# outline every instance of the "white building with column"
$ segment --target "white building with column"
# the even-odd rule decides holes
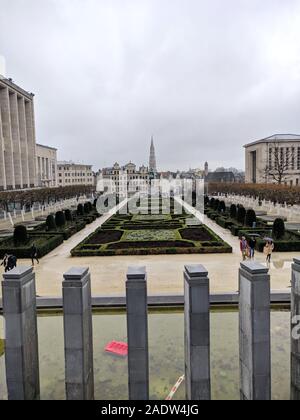
[[[15,84],[11,79],[7,79],[0,76],[0,190],[8,190],[28,188],[33,188],[37,186],[36,165],[36,141],[35,128],[34,105],[33,94],[27,92]]]
[[[57,149],[52,147],[36,144],[36,151],[37,179],[39,187],[58,187],[57,160]]]
[[[245,181],[248,183],[276,183],[276,179],[280,171],[282,174],[282,184],[292,186],[296,186],[300,185],[300,135],[294,134],[277,134],[266,138],[255,141],[244,146],[245,150],[245,168],[246,166]]]

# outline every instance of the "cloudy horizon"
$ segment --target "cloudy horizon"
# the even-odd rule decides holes
[[[70,160],[93,164],[95,169],[112,165],[117,161],[122,164],[132,161],[139,165],[148,164],[151,136],[154,136],[159,170],[182,170],[203,167],[206,160],[211,168],[222,167],[244,168],[244,144],[277,133],[300,133],[299,109],[300,89],[300,5],[298,0],[213,0],[209,1],[197,0],[88,0],[0,0],[0,53],[6,60],[6,75],[23,88],[36,94],[35,105],[37,142],[59,148],[59,160]]]

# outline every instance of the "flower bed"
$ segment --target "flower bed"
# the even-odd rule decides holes
[[[232,248],[204,225],[194,227],[189,227],[186,222],[194,216],[189,214],[181,215],[123,215],[117,214],[110,219],[100,228],[70,252],[72,256],[98,256],[129,255],[185,254],[198,253],[232,253]]]

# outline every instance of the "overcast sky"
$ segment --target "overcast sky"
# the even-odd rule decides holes
[[[59,158],[94,164],[94,170],[117,162],[124,164],[131,160],[138,164],[148,164],[151,134],[154,135],[159,170],[203,167],[206,159],[212,168],[219,166],[244,168],[244,152],[242,147],[245,143],[277,133],[300,133],[300,0],[11,0],[0,0],[0,53],[6,58],[6,74],[22,87],[35,93],[37,142],[59,148]]]

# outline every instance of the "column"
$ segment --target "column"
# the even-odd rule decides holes
[[[291,400],[300,400],[300,336],[299,332],[300,312],[300,259],[297,257],[292,265],[292,280],[291,303]]]
[[[9,96],[9,92],[8,88],[0,89],[0,97],[2,120],[2,129],[4,140],[4,160],[6,176],[7,189],[14,189],[15,187],[14,167],[13,162],[13,146],[12,141],[11,122],[10,113]]]
[[[66,394],[67,400],[94,400],[94,395],[93,351],[92,307],[91,300],[91,293],[90,274],[88,268],[73,268],[64,275],[63,288],[64,333],[65,347],[65,368]]]
[[[126,286],[127,322],[128,350],[128,373],[129,395],[129,400],[149,400],[149,367],[148,344],[148,321],[147,298],[147,279],[145,267],[129,267],[127,275]]]
[[[19,121],[18,108],[18,101],[16,93],[12,93],[9,98],[10,98],[10,107],[11,123],[12,131],[13,153],[14,170],[15,178],[15,186],[17,190],[23,187],[22,178],[21,150],[20,141]]]
[[[38,400],[40,396],[39,377],[38,340],[37,325],[35,275],[31,267],[18,267],[12,271],[3,275],[2,290],[6,337],[5,338],[5,355],[6,375],[8,394],[8,400]]]
[[[239,272],[240,299],[239,308],[240,361],[240,378],[241,400],[271,400],[271,350],[270,327],[270,277],[268,274],[268,268],[256,262],[242,262]]]
[[[21,159],[22,171],[23,181],[22,179],[23,184],[23,188],[27,188],[30,186],[29,173],[29,157],[27,137],[26,119],[25,108],[25,100],[23,96],[18,100],[19,124],[20,139]]]
[[[32,116],[33,109],[32,100],[25,100],[25,109],[26,121],[27,139],[28,155],[29,177],[30,187],[34,187],[36,184],[36,166],[35,161],[36,155],[35,146],[34,127],[33,114]]]
[[[185,266],[184,277],[184,290],[185,312],[184,311],[185,320],[184,324],[185,356],[186,392],[186,400],[211,400],[210,361],[210,298],[208,272],[202,265]]]
[[[2,129],[2,125],[1,108],[0,111],[0,191],[2,190],[6,190],[6,174],[5,169],[4,150],[4,139]],[[1,101],[0,104],[1,106]]]

